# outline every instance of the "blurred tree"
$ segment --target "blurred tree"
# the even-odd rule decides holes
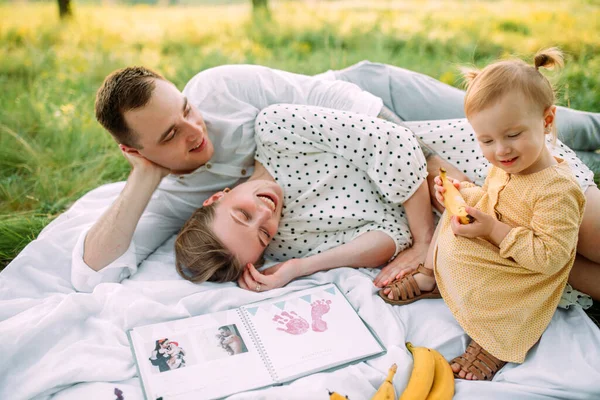
[[[71,0],[58,0],[59,11],[59,15],[61,19],[69,18],[73,15],[72,10]]]
[[[268,0],[252,0],[253,10],[253,15],[256,17],[264,17],[269,18],[270,16],[270,12],[268,6]]]

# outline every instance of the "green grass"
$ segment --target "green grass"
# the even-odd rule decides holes
[[[74,21],[62,24],[58,21],[56,4],[0,5],[0,110],[0,267],[10,261],[43,227],[84,193],[101,184],[127,178],[128,166],[109,137],[95,121],[93,113],[94,94],[104,77],[114,69],[135,64],[141,64],[157,69],[181,88],[197,71],[224,63],[257,63],[296,72],[310,74],[344,67],[364,59],[393,64],[422,72],[450,84],[457,84],[457,64],[473,63],[481,66],[494,59],[512,54],[529,56],[542,47],[557,45],[567,52],[567,65],[560,77],[560,104],[588,111],[600,111],[600,8],[595,1],[566,1],[549,6],[547,1],[496,1],[469,3],[463,1],[425,2],[414,0],[399,2],[320,2],[316,4],[274,2],[272,22],[251,23],[249,1],[232,5],[161,8],[144,6],[107,8],[76,4]]]

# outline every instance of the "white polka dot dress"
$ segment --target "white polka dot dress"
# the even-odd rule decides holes
[[[284,190],[283,214],[278,231],[265,252],[266,257],[278,261],[313,255],[349,242],[363,233],[373,230],[383,231],[396,242],[396,253],[410,246],[412,240],[402,203],[411,197],[427,176],[426,163],[414,134],[407,129],[374,117],[313,106],[284,105],[269,106],[257,116],[255,128],[257,146],[256,159],[263,164]]]
[[[478,185],[483,185],[490,166],[481,151],[475,136],[473,129],[466,118],[452,119],[432,121],[422,121],[404,122],[407,127],[413,131],[415,135],[428,145],[444,159],[454,165]],[[547,145],[553,156],[565,160],[568,164],[584,192],[590,186],[595,186],[594,179],[594,173],[579,159],[573,151],[558,140],[554,145],[549,134],[547,140]]]

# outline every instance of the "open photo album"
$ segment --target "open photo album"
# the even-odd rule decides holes
[[[254,303],[235,309],[138,327],[127,331],[146,399],[153,400],[214,399],[240,392],[285,383],[310,374],[337,368],[384,354],[386,350],[380,341],[359,316],[343,294],[334,284],[327,284]]]

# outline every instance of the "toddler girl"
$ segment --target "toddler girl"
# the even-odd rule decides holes
[[[545,144],[548,135],[556,139],[554,93],[550,83],[539,71],[540,67],[562,66],[562,54],[554,48],[537,53],[533,67],[520,60],[499,61],[481,70],[466,71],[467,91],[465,99],[465,113],[474,130],[483,154],[492,165],[483,188],[467,182],[454,182],[470,207],[466,210],[476,221],[464,226],[446,212],[440,221],[425,265],[396,283],[394,291],[415,291],[410,301],[433,296],[439,291],[456,319],[472,339],[465,353],[451,361],[456,377],[480,380],[491,380],[497,371],[508,362],[522,363],[528,351],[540,338],[552,318],[562,294],[575,258],[579,227],[584,211],[585,197],[566,162],[551,155]],[[443,204],[443,189],[438,176],[436,182],[436,198]]]

